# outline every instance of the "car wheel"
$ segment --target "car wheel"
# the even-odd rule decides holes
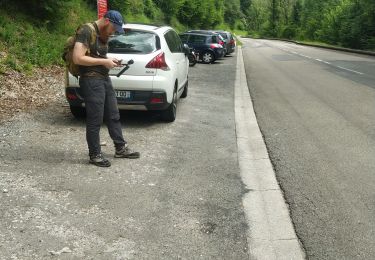
[[[189,65],[191,67],[192,67],[196,65],[197,61],[196,57],[191,53],[188,55]]]
[[[186,84],[182,93],[180,97],[182,98],[186,98],[188,93],[188,79],[186,83]]]
[[[203,51],[202,58],[203,63],[207,63],[205,64],[212,63],[214,60],[214,55],[213,53],[209,51],[205,51],[204,53]]]
[[[175,87],[173,94],[172,102],[166,110],[162,111],[161,115],[162,119],[163,120],[167,122],[171,122],[175,121],[176,117],[177,105],[177,91]]]
[[[85,108],[81,107],[74,106],[70,105],[70,108],[71,112],[75,118],[82,118],[86,117],[86,112]]]

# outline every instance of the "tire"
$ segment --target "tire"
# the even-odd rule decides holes
[[[70,110],[74,117],[79,119],[80,118],[85,118],[86,116],[86,112],[85,108],[81,107],[74,106],[70,105]]]
[[[186,98],[188,93],[188,81],[187,81],[183,91],[180,97],[181,98]]]
[[[162,120],[166,122],[174,122],[176,118],[177,106],[177,87],[175,87],[173,94],[172,102],[166,110],[162,111],[161,116]]]
[[[195,57],[191,52],[188,56],[189,62],[189,66],[192,67],[196,65],[197,61]]]
[[[214,56],[213,52],[209,51],[206,51],[202,53],[202,62],[206,64],[212,63],[214,60],[215,59]]]

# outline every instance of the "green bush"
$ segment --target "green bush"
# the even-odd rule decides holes
[[[291,39],[295,38],[296,34],[296,27],[292,25],[290,25],[283,27],[281,30],[281,38],[287,39]]]
[[[372,38],[367,39],[366,44],[365,42],[364,47],[365,49],[375,51],[375,37],[370,37]]]

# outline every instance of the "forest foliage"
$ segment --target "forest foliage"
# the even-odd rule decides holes
[[[127,22],[140,22],[147,23],[168,24],[180,31],[191,29],[222,29],[246,33],[252,36],[267,37],[273,37],[311,41],[317,41],[351,48],[375,50],[375,0],[370,0],[108,0],[109,9],[117,9],[123,14]],[[61,64],[60,56],[62,47],[67,36],[73,33],[79,24],[96,19],[96,0],[91,0],[0,0],[0,75],[6,65],[18,70],[22,70],[35,66],[44,66],[52,64]]]
[[[375,50],[375,0],[250,0],[251,4],[246,11],[246,29],[255,35],[312,41],[318,41],[341,46],[358,49],[370,49]]]

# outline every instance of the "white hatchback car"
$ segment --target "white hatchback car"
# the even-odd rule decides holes
[[[124,24],[125,33],[111,37],[108,44],[109,47],[107,56],[116,58],[122,60],[124,64],[131,60],[135,62],[119,77],[115,76],[125,67],[116,67],[109,72],[117,97],[119,110],[159,110],[163,120],[171,122],[176,119],[177,100],[180,98],[186,98],[188,90],[188,73],[189,63],[187,55],[189,51],[188,47],[183,45],[178,35],[174,29],[168,26],[160,26],[137,24]],[[77,117],[81,117],[85,115],[84,102],[80,92],[78,79],[67,73],[66,82],[66,98],[69,103],[72,114]]]

